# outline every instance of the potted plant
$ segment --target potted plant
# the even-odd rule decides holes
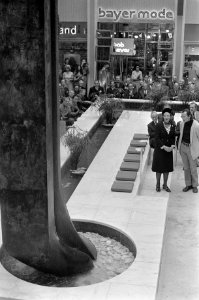
[[[62,138],[62,141],[65,147],[69,147],[68,148],[70,152],[70,161],[71,173],[75,175],[82,175],[85,173],[86,169],[85,167],[78,168],[78,164],[82,153],[86,148],[89,142],[89,138],[87,134],[87,132],[83,131],[76,127],[70,127],[66,132]]]
[[[169,99],[169,97],[165,95],[163,91],[162,92],[161,88],[157,87],[153,87],[153,88],[150,92],[148,96],[148,99],[151,100],[152,104],[152,109],[154,110],[158,110],[156,111],[162,110],[163,107]]]
[[[113,126],[116,121],[120,115],[124,108],[124,103],[120,100],[122,99],[114,98],[109,98],[105,95],[100,95],[94,103],[93,106],[97,108],[98,111],[102,113],[104,117],[105,123],[104,125],[109,126]]]

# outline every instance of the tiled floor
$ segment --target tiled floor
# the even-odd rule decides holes
[[[191,274],[191,268],[196,276],[198,264],[194,260],[195,266],[192,265],[191,256],[197,252],[198,242],[196,232],[198,233],[197,212],[193,212],[187,202],[184,207],[181,202],[181,188],[177,183],[182,184],[183,180],[181,167],[170,178],[171,186],[176,192],[169,194],[164,191],[156,193],[154,189],[155,183],[155,174],[151,172],[150,167],[145,170],[145,174],[142,178],[142,188],[138,195],[131,193],[121,193],[111,192],[111,186],[134,133],[145,133],[147,124],[150,120],[150,112],[129,112],[121,117],[84,176],[68,203],[68,210],[72,218],[92,220],[102,222],[120,229],[133,239],[137,248],[137,256],[135,261],[127,271],[107,281],[89,286],[74,288],[51,288],[34,285],[20,280],[7,273],[4,269],[0,266],[0,297],[11,297],[17,299],[47,299],[88,300],[93,299],[98,300],[151,300],[155,300],[162,249],[163,236],[165,227],[167,204],[169,198],[171,224],[166,229],[165,237],[167,241],[171,229],[173,235],[168,248],[166,243],[164,245],[163,258],[161,266],[158,291],[157,296],[158,300],[164,300],[190,299],[188,298],[174,298],[180,293],[181,281],[178,282],[178,292],[174,287],[174,275],[179,276],[178,272],[187,271],[183,266],[183,259],[188,262],[190,268],[188,274]],[[183,232],[186,248],[180,244],[178,249],[187,250],[192,242],[195,247],[192,253],[191,249],[187,258],[185,252],[181,256],[178,252],[178,261],[172,256],[172,246],[176,247],[175,240],[183,244],[183,239],[179,239],[178,234]],[[172,218],[176,217],[175,213],[179,205],[183,210],[187,208],[187,214],[183,223],[172,223]],[[193,289],[191,293],[195,296],[198,292],[197,277],[191,286]],[[189,201],[192,206],[197,209],[196,199],[191,193]],[[188,238],[190,234],[190,226],[193,231],[192,238]],[[175,232],[174,224],[179,227],[179,231]],[[188,287],[184,288],[185,295],[188,295]],[[180,278],[186,278],[189,285],[188,276],[183,277],[183,272]],[[170,268],[166,265],[170,258]],[[175,261],[177,262],[175,272],[171,272],[175,268]],[[196,218],[191,220],[194,213]],[[189,298],[192,300],[199,299],[199,298]],[[168,276],[172,276],[170,282]]]

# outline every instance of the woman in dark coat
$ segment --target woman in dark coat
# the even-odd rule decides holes
[[[171,191],[167,185],[168,178],[169,172],[173,172],[173,150],[175,147],[175,125],[171,122],[172,110],[169,108],[165,108],[162,112],[163,119],[162,122],[161,122],[156,125],[155,138],[155,147],[153,156],[152,171],[157,173],[156,174],[156,181],[157,179],[156,187],[156,191],[160,193],[160,183],[161,175],[163,172],[163,187],[167,192],[171,192]]]

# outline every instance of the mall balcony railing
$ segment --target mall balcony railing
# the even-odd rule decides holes
[[[120,99],[125,105],[125,109],[136,110],[143,110],[147,111],[152,109],[153,105],[153,101],[152,100],[144,99]],[[184,109],[189,107],[189,103],[187,102],[172,100],[169,100],[165,101],[165,104],[170,105],[172,109],[176,112],[180,112]],[[198,106],[199,108],[199,102],[195,102]]]

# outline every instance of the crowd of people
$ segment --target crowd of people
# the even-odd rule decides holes
[[[71,66],[70,62],[67,58],[64,63],[63,70],[60,76],[60,118],[66,122],[66,126],[71,126],[78,117],[101,95],[105,95],[109,98],[140,99],[150,99],[150,93],[159,90],[162,95],[172,100],[177,100],[182,98],[184,92],[194,93],[199,90],[196,78],[189,82],[182,79],[178,82],[176,76],[173,76],[169,82],[164,77],[159,75],[152,77],[147,74],[143,76],[142,72],[138,65],[132,72],[123,82],[119,76],[116,76],[114,80],[110,77],[109,64],[106,64],[99,72],[99,79],[95,80],[93,85],[87,92],[87,82],[89,70],[86,60],[82,60],[81,64],[76,66]],[[153,156],[152,169],[156,174],[156,191],[160,193],[161,189],[160,182],[163,173],[163,184],[162,188],[168,192],[172,192],[167,184],[169,173],[173,171],[173,150],[177,148],[180,152],[183,164],[185,182],[184,193],[192,189],[194,193],[198,193],[198,181],[197,166],[199,166],[199,113],[196,102],[189,102],[189,109],[184,109],[181,115],[182,122],[175,123],[173,110],[168,106],[163,108],[162,114],[158,114],[156,111],[152,111],[151,116],[152,121],[148,125],[149,140],[151,148],[154,149]]]
[[[163,175],[163,183],[162,188],[168,192],[172,192],[171,191],[167,184],[169,173],[173,172],[174,166],[173,151],[174,149],[179,150],[183,164],[185,186],[183,189],[183,193],[191,190],[195,193],[198,193],[198,177],[197,168],[199,165],[199,114],[196,102],[189,103],[189,108],[184,109],[181,114],[182,121],[179,121],[176,125],[174,118],[175,113],[168,105],[164,107],[161,114],[159,114],[155,111],[150,112],[152,121],[148,124],[148,130],[150,147],[154,149],[153,154],[152,171],[156,173],[156,191],[161,192],[161,187],[160,183],[162,173]]]
[[[60,73],[60,80],[59,87],[60,95],[59,99],[60,103],[60,118],[66,121],[67,125],[72,125],[77,118],[79,116],[101,95],[105,95],[109,98],[138,99],[151,99],[151,94],[155,91],[159,91],[163,97],[172,100],[182,100],[184,95],[188,92],[193,93],[199,91],[199,87],[195,78],[190,82],[183,80],[178,81],[176,76],[173,76],[169,81],[163,76],[156,74],[153,76],[146,74],[144,76],[139,66],[135,66],[134,70],[122,81],[119,75],[112,78],[109,64],[105,64],[99,72],[98,79],[94,81],[94,85],[87,90],[87,84],[89,72],[88,63],[83,58],[80,65],[74,64],[70,64],[70,60],[66,57],[62,70]]]

